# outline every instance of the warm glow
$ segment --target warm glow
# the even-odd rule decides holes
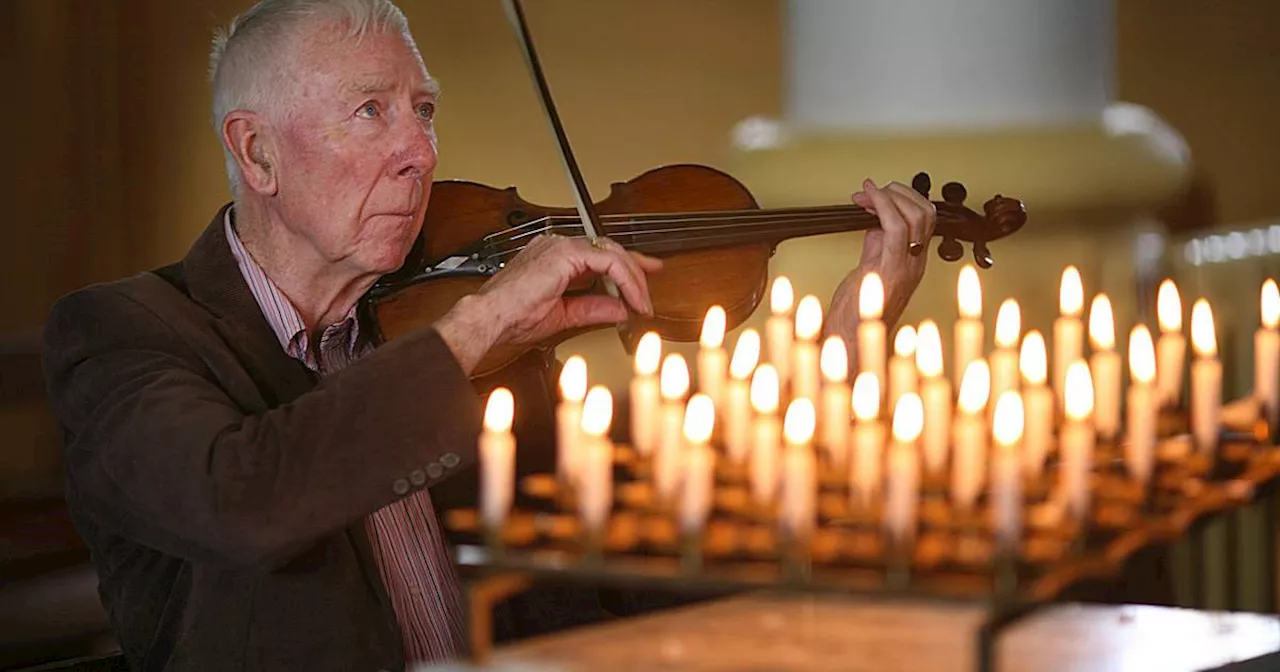
[[[763,363],[753,373],[749,394],[751,404],[756,413],[769,414],[776,413],[779,401],[779,379],[777,370],[772,364]]]
[[[1020,306],[1014,298],[1007,298],[1002,303],[997,314],[994,339],[996,346],[1002,348],[1016,348],[1021,330],[1021,323]]]
[[[1031,330],[1024,337],[1020,352],[1019,363],[1019,369],[1024,380],[1031,385],[1044,385],[1047,378],[1047,350],[1044,338],[1038,330]]]
[[[709,441],[714,429],[715,408],[714,403],[710,397],[701,393],[692,396],[687,404],[684,419],[683,431],[685,439],[692,444],[703,444]]]
[[[1178,289],[1171,279],[1165,279],[1159,286],[1157,297],[1157,318],[1161,330],[1165,332],[1176,332],[1182,330],[1182,306]]]
[[[1006,391],[1000,395],[996,403],[992,421],[992,429],[993,437],[998,444],[1005,446],[1012,446],[1018,443],[1022,437],[1025,423],[1023,402],[1020,396],[1015,391]]]
[[[799,340],[811,341],[815,340],[822,326],[823,317],[821,303],[815,295],[807,295],[800,300],[796,310],[795,323],[795,335]]]
[[[1078,316],[1083,308],[1084,299],[1082,281],[1078,269],[1074,266],[1068,266],[1063,273],[1060,288],[1060,311],[1062,315],[1073,316]]]
[[[514,410],[514,400],[511,391],[504,387],[498,387],[492,391],[488,399],[484,415],[484,426],[486,431],[500,433],[508,432],[512,426]]]
[[[833,335],[824,340],[820,355],[820,365],[821,371],[826,381],[833,383],[847,381],[848,369],[848,360],[847,349],[842,337]]]
[[[1089,366],[1082,360],[1078,360],[1068,365],[1064,383],[1065,391],[1065,413],[1068,418],[1074,420],[1082,420],[1087,418],[1092,414],[1094,405],[1094,389]]]
[[[1145,384],[1151,384],[1156,376],[1156,360],[1153,340],[1149,330],[1145,325],[1138,325],[1130,332],[1128,352],[1130,372],[1133,381]]]
[[[613,406],[612,397],[608,389],[602,385],[597,385],[592,387],[586,396],[581,423],[581,428],[586,435],[593,437],[602,437],[607,434],[612,420]]]
[[[982,313],[982,293],[981,284],[976,269],[971,265],[966,264],[960,272],[957,284],[957,293],[959,313],[962,318],[980,318]]]
[[[562,400],[576,402],[582,402],[587,392],[588,379],[585,359],[579,355],[573,355],[567,359],[562,368],[559,383]]]
[[[1275,280],[1267,279],[1262,286],[1261,295],[1261,324],[1268,329],[1276,329],[1280,324],[1280,291]]]
[[[879,416],[880,396],[880,387],[879,380],[875,374],[870,372],[862,372],[856,376],[852,391],[852,406],[854,415],[859,422],[869,422],[874,420]]]
[[[660,392],[662,397],[667,400],[681,400],[687,392],[690,384],[690,378],[688,366],[683,356],[678,353],[672,353],[667,355],[663,362],[660,378]]]
[[[802,445],[811,441],[816,425],[816,414],[814,406],[811,400],[802,397],[794,400],[790,403],[785,414],[783,431],[786,441],[792,445]]]
[[[874,272],[868,272],[860,283],[859,296],[859,315],[862,320],[877,320],[882,317],[885,299],[883,282],[878,274]]]
[[[1211,357],[1217,354],[1216,335],[1211,308],[1206,300],[1201,298],[1194,303],[1191,315],[1191,339],[1193,348],[1200,357]]]
[[[652,376],[656,374],[661,361],[661,355],[662,345],[661,338],[655,331],[648,331],[642,336],[637,345],[635,357],[635,374],[641,376]]]
[[[1112,350],[1115,346],[1115,336],[1114,317],[1110,299],[1104,294],[1097,294],[1091,303],[1088,327],[1090,340],[1094,349],[1101,350]]]
[[[991,383],[989,366],[983,358],[972,361],[966,368],[960,385],[958,405],[963,412],[970,415],[978,414],[985,408],[990,394]]]
[[[943,359],[940,333],[936,324],[930,320],[925,320],[921,324],[917,334],[916,360],[918,369],[923,376],[932,377],[941,375],[943,370]]]
[[[921,398],[912,391],[904,394],[899,398],[893,413],[892,426],[892,432],[895,441],[904,442],[913,442],[917,440],[922,432],[924,420],[924,413]]]
[[[707,310],[700,335],[700,345],[704,348],[720,348],[723,344],[726,328],[726,312],[720,305],[714,305]]]
[[[738,338],[730,364],[730,373],[733,378],[744,381],[748,379],[758,363],[761,347],[761,340],[759,334],[756,330],[750,328],[742,330]]]
[[[894,341],[894,352],[897,356],[906,358],[913,357],[916,351],[917,343],[917,333],[915,327],[908,325],[903,325],[897,332]]]
[[[771,312],[775,315],[784,315],[790,312],[793,306],[794,300],[794,293],[792,285],[788,278],[784,276],[779,276],[774,282],[771,289],[770,302]]]

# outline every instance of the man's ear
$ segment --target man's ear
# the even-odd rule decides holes
[[[230,150],[240,169],[243,186],[266,196],[275,196],[279,188],[277,166],[274,162],[272,148],[271,130],[262,117],[253,112],[237,110],[227,115],[223,123],[223,141]]]

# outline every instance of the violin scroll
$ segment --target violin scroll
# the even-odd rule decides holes
[[[961,240],[973,243],[974,263],[982,269],[991,268],[994,262],[987,243],[1010,235],[1020,230],[1026,221],[1026,209],[1021,201],[998,194],[983,205],[984,216],[965,206],[968,191],[960,182],[948,182],[942,186],[942,201],[933,201],[937,211],[935,234],[943,238],[937,249],[940,258],[951,263],[963,257]],[[920,172],[912,180],[912,188],[928,199],[932,183],[927,173]],[[913,247],[912,254],[918,253]]]

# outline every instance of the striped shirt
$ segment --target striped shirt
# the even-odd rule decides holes
[[[365,521],[381,576],[386,585],[404,641],[407,663],[430,662],[457,658],[465,652],[464,610],[460,583],[442,537],[427,489],[422,489],[373,513]],[[284,351],[323,378],[372,352],[373,345],[360,337],[360,327],[354,307],[342,320],[323,329],[318,347],[311,347],[310,336],[298,311],[245,249],[233,227],[230,208],[225,219],[226,235],[240,271]]]

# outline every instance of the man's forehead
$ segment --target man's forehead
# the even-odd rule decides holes
[[[315,27],[311,35],[300,41],[301,52],[296,63],[347,91],[358,93],[372,93],[388,91],[403,86],[411,87],[415,95],[439,96],[439,83],[429,75],[415,45],[410,44],[406,37],[394,30],[372,30],[360,36],[347,35],[345,26],[329,24]]]

